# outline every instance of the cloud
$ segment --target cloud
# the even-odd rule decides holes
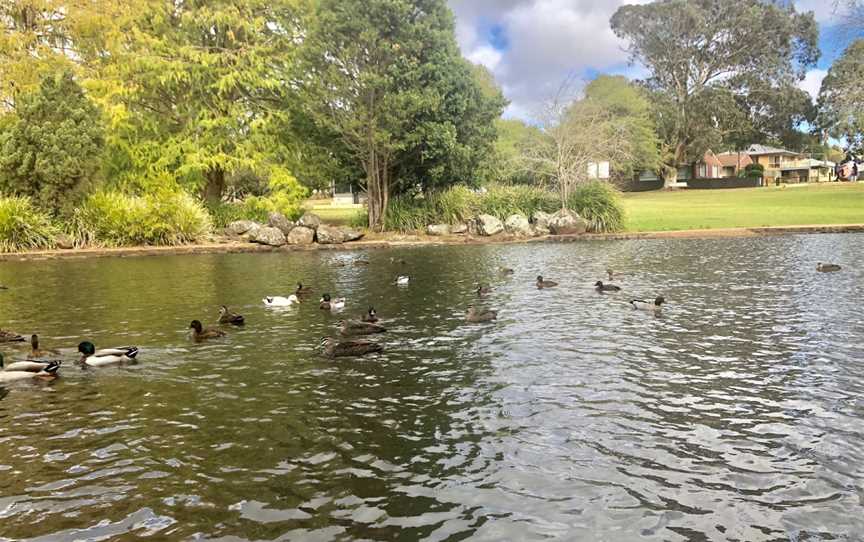
[[[812,11],[818,23],[824,23],[833,24],[838,22],[841,17],[835,4],[830,0],[795,0],[795,7],[797,12],[802,13]]]
[[[807,92],[815,102],[818,98],[823,80],[827,74],[827,70],[815,69],[808,72],[804,80],[799,83],[799,88]]]

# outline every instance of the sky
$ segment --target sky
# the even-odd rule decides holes
[[[536,116],[539,104],[555,92],[566,78],[574,77],[583,82],[602,74],[621,74],[635,79],[645,75],[642,67],[629,65],[623,42],[614,35],[609,24],[610,16],[623,4],[646,3],[650,0],[447,0],[456,15],[457,40],[465,57],[490,69],[510,102],[504,117],[530,120]],[[838,16],[832,8],[832,0],[793,0],[798,11],[814,11],[820,26],[820,45],[822,56],[817,66],[809,71],[801,86],[815,98],[828,68],[842,52],[849,40],[837,31]]]

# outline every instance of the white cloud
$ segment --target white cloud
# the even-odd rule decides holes
[[[815,69],[808,72],[804,80],[799,83],[799,87],[810,95],[815,102],[817,99],[820,92],[822,82],[827,74],[827,70]]]
[[[817,21],[821,23],[832,23],[837,22],[840,16],[833,0],[795,0],[795,8],[800,13],[812,11]]]

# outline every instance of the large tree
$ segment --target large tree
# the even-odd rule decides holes
[[[819,126],[833,137],[846,140],[847,144],[858,152],[864,151],[864,89],[861,82],[864,77],[864,39],[853,42],[840,57],[836,60],[822,83],[819,99]]]
[[[663,174],[667,185],[676,183],[678,166],[703,154],[706,133],[718,129],[731,133],[741,130],[740,123],[730,127],[723,126],[730,112],[727,108],[736,98],[750,96],[751,107],[741,111],[751,124],[756,122],[760,109],[759,100],[776,100],[778,92],[785,96],[804,76],[807,68],[818,60],[818,28],[812,13],[800,14],[790,5],[759,0],[660,0],[651,4],[622,6],[612,17],[611,26],[616,35],[627,41],[631,60],[645,66],[651,72],[645,83],[658,99],[662,118],[657,122],[661,127],[665,152]],[[770,83],[771,93],[766,92],[766,81]],[[733,113],[733,121],[741,120]]]
[[[494,121],[500,114],[505,101],[499,96],[491,97],[485,92],[470,64],[461,57],[455,38],[453,15],[444,0],[321,0],[309,39],[306,76],[302,81],[309,95],[308,101],[322,129],[338,135],[341,141],[364,171],[370,227],[379,227],[384,223],[390,195],[416,186],[425,189],[456,181],[472,181],[494,140]]]

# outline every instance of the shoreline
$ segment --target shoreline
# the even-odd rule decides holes
[[[362,240],[342,244],[324,245],[289,245],[274,247],[236,240],[224,239],[208,243],[172,246],[137,246],[133,247],[58,249],[0,253],[0,261],[29,261],[115,257],[133,257],[167,255],[294,252],[328,250],[355,250],[397,248],[421,246],[474,245],[536,243],[561,243],[593,241],[670,239],[712,239],[814,234],[864,233],[864,224],[839,224],[835,225],[803,225],[641,232],[627,232],[603,234],[553,235],[531,238],[498,235],[493,237],[472,237],[456,235],[439,237],[417,234],[371,234]]]

